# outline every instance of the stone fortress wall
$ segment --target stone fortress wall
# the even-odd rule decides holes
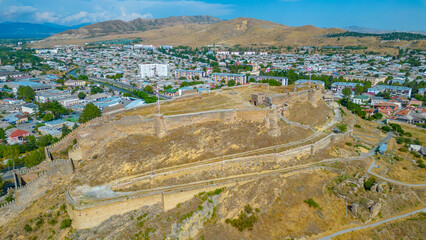
[[[60,141],[46,149],[46,157],[48,164],[49,173],[53,172],[66,175],[73,174],[75,161],[83,160],[83,157],[96,153],[96,146],[107,144],[115,136],[125,136],[131,134],[154,134],[160,137],[165,135],[169,131],[180,127],[213,121],[230,122],[242,120],[264,123],[273,135],[281,134],[276,131],[277,124],[283,111],[288,110],[288,104],[292,104],[298,101],[308,101],[315,106],[322,96],[321,90],[311,90],[270,95],[271,101],[275,107],[273,109],[261,108],[231,109],[165,116],[159,115],[152,118],[146,118],[139,116],[120,115],[128,110],[122,110],[110,112],[101,117],[92,120],[80,126]],[[197,192],[213,190],[223,186],[233,186],[237,181],[228,181],[212,184],[210,180],[209,183],[195,186],[189,185],[178,190],[170,189],[166,192],[137,193],[133,195],[114,199],[109,199],[85,205],[75,202],[71,195],[67,192],[66,196],[67,203],[70,207],[70,215],[73,219],[73,227],[78,228],[89,228],[99,224],[113,215],[120,214],[137,209],[143,206],[161,203],[164,210],[174,208],[177,203],[191,199]],[[314,154],[318,150],[325,147],[332,142],[344,136],[332,134],[313,144],[292,149],[279,153],[233,159],[220,163],[221,165],[242,162],[257,162],[273,158],[281,158],[280,162],[295,156]],[[70,160],[62,160],[54,161],[50,153],[63,149],[72,144],[74,139],[77,139],[77,143],[69,153]],[[200,94],[193,94],[173,101],[183,100],[201,96]],[[210,169],[217,168],[216,163],[206,166],[198,166],[199,169],[203,168]],[[148,107],[154,104],[148,104],[141,107]]]

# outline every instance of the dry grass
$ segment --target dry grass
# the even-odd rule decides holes
[[[210,122],[184,127],[170,131],[166,137],[160,138],[149,135],[129,135],[105,146],[102,154],[81,169],[87,177],[86,181],[90,181],[90,184],[99,184],[110,181],[115,178],[132,175],[148,171],[151,166],[155,169],[203,160],[224,155],[232,154],[295,141],[305,138],[312,134],[312,131],[294,127],[289,127],[280,121],[282,135],[279,137],[271,137],[263,124],[241,121],[242,122],[229,123]]]
[[[322,126],[326,124],[333,116],[332,111],[322,100],[318,102],[318,106],[315,107],[309,103],[305,102],[298,102],[290,106],[288,119],[292,121],[298,122],[305,125],[318,126]]]
[[[263,92],[267,93],[267,87],[263,85],[255,85],[248,87],[243,87],[232,89],[224,90],[220,92],[215,91],[208,95],[203,95],[202,97],[180,101],[175,101],[167,103],[161,105],[161,110],[164,115],[173,115],[197,112],[226,109],[237,109],[254,107],[249,102],[252,93]],[[140,115],[149,117],[157,113],[157,106],[151,106],[142,108],[129,112],[123,115]],[[287,87],[270,87],[269,93],[273,94],[277,93],[281,93],[289,89]]]
[[[424,213],[420,213],[412,216],[376,227],[363,230],[356,231],[341,235],[332,239],[335,240],[358,239],[381,239],[385,240],[402,239],[423,239],[426,235],[426,230],[424,226],[426,225],[426,217]]]

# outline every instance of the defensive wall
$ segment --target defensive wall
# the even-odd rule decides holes
[[[335,170],[328,167],[320,166],[315,166],[284,172],[278,170],[274,170],[269,173],[250,176],[243,176],[237,179],[226,181],[220,181],[216,182],[210,180],[204,185],[198,186],[191,184],[182,185],[183,188],[173,189],[173,188],[154,191],[146,193],[135,193],[124,196],[86,204],[80,204],[74,201],[68,190],[66,193],[66,197],[68,208],[68,212],[72,220],[72,226],[76,229],[86,229],[95,227],[114,215],[121,215],[140,208],[157,204],[161,204],[161,208],[165,211],[175,208],[177,204],[184,202],[191,199],[197,194],[201,192],[213,191],[213,190],[224,187],[230,187],[246,183],[266,176],[275,175],[284,175],[289,176],[301,173],[310,173],[319,170],[325,169],[335,171]]]
[[[236,119],[240,119],[259,122],[264,120],[265,113],[263,115],[255,115],[268,110],[259,108],[239,109],[237,110],[233,109],[176,115],[171,115],[149,119],[142,116],[129,115],[123,115],[124,113],[149,107],[155,106],[157,103],[150,103],[130,109],[122,109],[106,113],[99,117],[82,124],[75,130],[70,133],[58,142],[48,147],[51,152],[56,152],[73,144],[73,140],[77,138],[77,145],[71,151],[70,157],[77,160],[82,158],[81,150],[78,146],[81,140],[93,138],[94,137],[89,135],[101,135],[108,128],[113,128],[115,133],[134,134],[150,134],[155,133],[159,136],[163,135],[167,130],[171,130],[182,126],[210,121],[220,121]],[[314,89],[310,89],[297,92],[289,92],[269,95],[273,105],[278,106],[295,103],[298,101],[307,101],[315,106],[322,96],[322,90]],[[189,99],[200,98],[204,93],[197,93],[173,98],[169,100],[160,100],[161,103],[185,101]],[[263,84],[252,84],[248,85],[237,86],[220,89],[219,91],[236,88],[245,87],[249,87]],[[163,134],[159,132],[158,125],[164,125]],[[274,135],[280,134],[275,131]],[[164,122],[160,122],[163,118]]]
[[[72,220],[72,226],[76,229],[83,229],[95,227],[112,216],[119,215],[148,206],[156,204],[161,204],[161,208],[165,211],[175,208],[177,204],[192,199],[197,194],[204,191],[212,191],[221,187],[227,187],[235,185],[235,181],[229,183],[211,184],[207,186],[196,187],[189,187],[184,190],[159,191],[143,194],[129,195],[127,196],[83,205],[76,203],[67,190],[66,195],[67,205],[69,205],[68,212]]]
[[[237,181],[227,181],[229,182],[217,183],[213,186],[209,185],[195,188],[189,183],[187,187],[172,191],[167,192],[163,191],[146,193],[134,192],[129,195],[119,197],[112,199],[100,200],[87,204],[82,205],[75,202],[71,195],[67,191],[67,202],[71,208],[70,215],[73,220],[73,227],[77,229],[86,228],[90,228],[98,225],[105,220],[114,215],[121,214],[147,206],[162,202],[163,210],[168,210],[174,208],[176,204],[190,199],[199,192],[213,190],[224,185],[231,186],[237,183]],[[196,172],[201,170],[205,170],[221,168],[227,168],[227,164],[239,162],[240,163],[246,163],[251,161],[255,161],[259,164],[264,160],[268,160],[275,159],[281,161],[294,157],[313,154],[317,151],[327,146],[331,143],[345,137],[349,133],[341,134],[336,134],[332,133],[320,140],[312,144],[299,147],[278,153],[268,154],[257,156],[244,157],[206,164],[201,166],[196,166],[189,168],[175,170],[158,174],[161,175],[178,175],[179,171],[185,171]],[[121,183],[116,187],[120,188],[136,181],[131,180],[128,182]],[[137,179],[139,181],[146,179],[151,179],[151,176],[145,176]],[[209,179],[204,182],[215,182],[216,179]],[[176,187],[175,185],[170,187],[164,187],[164,189]],[[141,190],[145,192],[150,190]]]
[[[124,115],[118,120],[113,120],[105,124],[100,124],[91,128],[83,129],[79,130],[76,134],[78,140],[76,145],[69,151],[69,158],[78,161],[83,159],[83,156],[93,155],[102,150],[96,146],[107,144],[110,140],[119,136],[124,136],[133,134],[152,135],[156,135],[160,137],[164,136],[169,131],[183,127],[198,124],[214,121],[219,121],[225,123],[229,123],[240,120],[256,122],[261,123],[265,121],[265,118],[273,118],[273,116],[266,116],[274,111],[268,109],[260,108],[248,108],[246,109],[233,109],[210,111],[175,115],[159,116],[157,115],[152,118],[147,118],[136,115]],[[273,128],[272,124],[269,128]]]
[[[222,159],[219,158],[211,159],[215,161],[206,160],[199,164],[182,168],[161,172],[154,175],[150,174],[135,177],[129,180],[111,182],[110,187],[114,190],[118,190],[127,189],[138,184],[151,183],[169,178],[182,179],[194,174],[195,173],[207,177],[212,174],[214,175],[216,171],[226,172],[230,172],[230,174],[240,174],[236,169],[243,165],[248,169],[242,171],[255,171],[257,166],[262,163],[276,163],[274,167],[283,167],[279,165],[298,156],[314,155],[317,151],[326,147],[330,144],[340,140],[350,133],[350,131],[344,134],[336,134],[332,133],[319,140],[312,144],[305,145],[280,152],[274,153],[242,157],[237,157],[229,159]]]

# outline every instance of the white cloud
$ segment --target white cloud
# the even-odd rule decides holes
[[[38,22],[49,22],[53,23],[58,21],[59,19],[59,17],[53,12],[36,12],[35,15],[35,20]]]
[[[143,14],[136,13],[134,12],[130,14],[127,13],[125,8],[123,7],[121,7],[121,16],[118,17],[118,19],[120,19],[124,21],[128,21],[133,20],[137,18],[142,18],[144,19],[149,18],[153,18],[152,14],[148,13],[141,15]]]
[[[0,0],[0,21],[43,22],[53,22],[61,24],[73,25],[83,23],[91,23],[110,20],[119,19],[127,21],[139,18],[144,18],[176,16],[185,15],[211,15],[216,16],[229,15],[233,10],[233,4],[208,3],[203,0],[71,0],[5,0]]]

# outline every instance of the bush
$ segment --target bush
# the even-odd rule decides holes
[[[352,143],[348,142],[344,143],[348,146],[352,146]]]
[[[418,152],[412,151],[411,152],[411,153],[414,157],[418,158],[422,157],[421,156]]]
[[[399,148],[400,153],[401,152],[405,152],[403,153],[408,152],[408,149],[404,147],[403,147]]]
[[[417,160],[418,167],[422,168],[426,168],[426,165],[425,165],[423,160],[419,159],[420,160]]]
[[[369,179],[364,182],[364,186],[365,190],[370,190],[374,183],[375,183],[375,179],[374,177],[370,177]]]
[[[31,232],[33,230],[31,226],[27,224],[24,226],[24,230],[27,232]]]
[[[340,132],[344,133],[342,132],[346,132],[347,128],[348,127],[344,124],[340,124],[338,126],[337,124],[337,128],[341,131]]]
[[[391,131],[391,127],[387,126],[383,126],[380,128],[383,132],[387,132]]]
[[[66,219],[62,220],[60,227],[62,229],[63,229],[67,228],[71,226],[71,219]]]
[[[248,230],[252,230],[254,224],[257,220],[257,218],[253,212],[253,210],[250,205],[246,205],[243,211],[241,211],[237,218],[232,220],[231,219],[227,219],[226,218],[225,223],[230,224],[234,227],[241,231],[245,230],[247,228]]]
[[[56,225],[57,221],[56,219],[52,219],[47,222],[51,225]]]
[[[40,218],[36,223],[37,228],[40,228],[41,226],[41,224],[42,226],[44,222],[43,218]]]
[[[307,200],[305,200],[303,201],[309,205],[309,207],[312,207],[316,209],[317,208],[319,208],[319,204],[312,199],[314,198],[310,198]]]
[[[10,192],[5,198],[5,201],[8,203],[14,200],[14,198]]]
[[[356,128],[360,128],[362,127],[358,124],[355,124],[354,127]]]
[[[422,145],[422,142],[417,138],[412,142],[417,145]]]

